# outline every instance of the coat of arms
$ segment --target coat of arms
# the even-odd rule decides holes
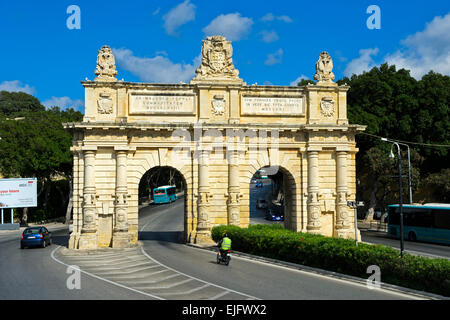
[[[212,113],[215,115],[223,115],[225,112],[225,100],[223,95],[216,95],[215,97],[214,95],[214,100],[212,102]]]
[[[97,58],[97,66],[95,72],[97,76],[96,80],[107,81],[117,81],[116,77],[117,73],[114,56],[110,47],[108,46],[103,46],[99,51]]]
[[[334,114],[334,102],[332,97],[324,97],[321,102],[321,112],[323,116],[328,117],[332,117]]]
[[[103,94],[105,93],[101,94],[100,93],[100,97],[97,103],[98,103],[98,113],[101,114],[111,114],[113,111],[113,102],[109,94]]]
[[[226,40],[223,36],[212,36],[203,41],[202,52],[202,62],[200,66],[196,71],[197,75],[193,80],[201,80],[213,78],[218,79],[230,79],[237,80],[239,73],[234,67],[232,57],[233,50],[232,49],[231,42]]]

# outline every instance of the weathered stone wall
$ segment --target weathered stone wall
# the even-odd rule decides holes
[[[74,229],[68,247],[84,249],[103,247],[127,247],[138,242],[139,221],[138,208],[138,189],[140,180],[147,171],[158,166],[169,166],[178,170],[185,180],[185,211],[185,241],[198,243],[210,241],[210,230],[214,225],[225,224],[249,226],[250,181],[255,172],[264,167],[278,168],[283,174],[283,186],[285,193],[285,227],[298,232],[313,232],[335,237],[354,237],[353,212],[346,205],[347,200],[355,200],[356,186],[355,157],[356,152],[355,135],[364,127],[348,124],[346,105],[347,86],[339,86],[331,81],[334,77],[327,63],[331,58],[323,53],[317,64],[317,84],[303,87],[247,86],[239,77],[228,55],[230,43],[219,37],[212,37],[204,41],[202,64],[191,84],[145,84],[117,81],[114,62],[99,60],[104,65],[98,70],[96,80],[81,82],[86,90],[84,119],[82,123],[66,124],[66,129],[73,133],[74,141]],[[225,49],[225,61],[210,61],[209,51]],[[108,51],[108,47],[103,47],[102,52]]]

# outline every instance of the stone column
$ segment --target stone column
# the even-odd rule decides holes
[[[228,218],[228,225],[233,225],[240,226],[240,186],[239,163],[239,150],[231,148],[227,150],[228,162],[228,198],[227,202]]]
[[[307,208],[308,214],[307,231],[311,233],[315,233],[320,234],[321,232],[320,214],[319,191],[319,170],[318,155],[318,151],[313,150],[308,152],[308,184],[307,189],[308,193]]]
[[[336,191],[337,195],[336,206],[336,216],[335,223],[336,235],[339,237],[346,237],[349,230],[349,221],[348,216],[347,197],[348,193],[347,178],[347,151],[336,151]]]
[[[83,210],[79,201],[80,189],[79,190],[80,183],[79,179],[80,173],[80,167],[79,160],[81,156],[81,148],[73,146],[71,150],[73,154],[73,167],[72,190],[72,198],[73,220],[73,231],[70,235],[69,241],[68,248],[73,249],[77,248],[81,230],[79,227],[79,223],[81,219],[80,214]]]
[[[115,216],[112,246],[115,248],[124,248],[129,246],[128,227],[128,205],[127,201],[128,197],[127,184],[127,152],[128,148],[124,148],[116,147],[116,179],[115,202]]]
[[[83,200],[82,206],[83,214],[83,221],[79,243],[79,249],[93,249],[97,248],[97,232],[96,221],[97,217],[96,210],[96,198],[95,175],[95,155],[97,148],[95,147],[82,147],[84,154],[84,177]]]
[[[209,215],[209,200],[210,196],[209,175],[209,156],[211,151],[210,148],[200,147],[199,150],[198,177],[198,188],[197,207],[198,219],[195,243],[211,243],[211,235]]]

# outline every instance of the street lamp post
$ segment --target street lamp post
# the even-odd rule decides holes
[[[357,216],[357,207],[362,207],[364,206],[364,202],[360,201],[347,201],[347,206],[353,209],[354,209],[354,219],[355,237],[355,245],[358,246],[358,235]]]
[[[403,194],[402,177],[401,156],[400,148],[399,144],[395,141],[389,140],[385,138],[380,139],[383,141],[389,142],[393,144],[397,147],[398,153],[398,161],[399,183],[399,200],[400,222],[400,242],[401,256],[403,257],[404,248],[403,229],[403,201],[402,192]]]

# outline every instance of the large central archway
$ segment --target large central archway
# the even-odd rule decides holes
[[[170,166],[156,166],[147,171],[140,180],[139,187],[139,229],[138,240],[155,240],[175,242],[187,242],[187,231],[187,188],[186,181],[180,171]],[[159,228],[157,232],[149,232],[148,229],[150,223],[158,223]],[[155,221],[151,218],[158,217],[158,213],[160,218]],[[161,194],[155,202],[155,195]],[[163,196],[161,192],[167,193]]]

